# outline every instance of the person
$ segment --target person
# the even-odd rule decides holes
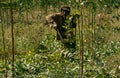
[[[59,13],[51,14],[47,16],[46,17],[46,24],[50,24],[48,25],[52,24],[52,26],[57,32],[57,40],[59,40],[63,43],[66,48],[74,50],[73,51],[73,53],[76,49],[76,39],[75,41],[76,37],[76,21],[74,19],[76,18],[70,14],[71,10],[72,9],[68,6],[64,6],[62,7],[61,8],[61,12]]]

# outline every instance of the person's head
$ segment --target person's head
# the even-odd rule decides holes
[[[69,6],[63,6],[61,9],[61,11],[62,15],[66,17],[67,16],[69,15],[71,10]]]

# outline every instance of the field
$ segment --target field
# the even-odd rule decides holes
[[[57,12],[59,12],[59,9],[64,2],[58,3],[59,5],[55,7],[55,5],[51,5],[55,2],[53,1],[53,3],[49,3],[45,5],[41,5],[37,4],[36,5],[37,1],[33,1],[34,5],[33,6],[31,1],[27,5],[27,0],[22,2],[20,6],[19,7],[15,4],[17,1],[21,1],[23,0],[13,0],[13,2],[14,6],[8,8],[9,2],[5,1],[1,1],[1,4],[5,5],[4,6],[0,6],[1,9],[0,14],[0,49],[0,78],[120,78],[120,43],[120,7],[119,3],[115,2],[115,4],[109,3],[108,3],[110,7],[102,7],[102,5],[104,5],[109,6],[104,1],[99,4],[96,3],[100,0],[96,0],[96,2],[90,2],[87,0],[79,2],[72,3],[72,1],[70,5],[72,10],[71,14],[79,14],[80,16],[77,20],[76,40],[77,44],[76,45],[77,51],[73,53],[68,49],[66,49],[60,41],[56,40],[56,32],[54,29],[44,25],[45,21],[45,16],[52,13]],[[71,1],[73,0],[68,0]]]

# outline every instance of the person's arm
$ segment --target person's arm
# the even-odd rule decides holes
[[[46,25],[53,24],[54,20],[53,19],[54,15],[51,14],[51,15],[46,16],[45,18],[46,24],[45,22]]]
[[[51,26],[49,27],[57,28],[57,24],[55,19],[57,15],[55,14],[51,14],[47,16],[46,17],[46,23],[44,24]]]
[[[52,27],[56,30],[58,25],[59,25],[61,21],[60,20],[61,18],[60,13],[55,13],[57,14],[54,14],[46,16],[46,24],[50,26],[51,27]]]
[[[71,27],[73,30],[73,36],[76,36],[76,29],[77,23],[76,22],[78,19],[80,15],[77,14],[73,16],[71,20]]]

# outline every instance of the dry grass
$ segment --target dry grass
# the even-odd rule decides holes
[[[32,10],[29,12],[25,11],[24,13],[23,11],[23,15],[19,15],[19,13],[17,12],[14,13],[14,20],[15,22],[14,27],[15,43],[18,44],[19,40],[21,40],[23,41],[16,46],[20,46],[19,45],[24,43],[24,39],[25,40],[29,43],[26,44],[28,44],[32,43],[33,45],[37,43],[39,43],[40,39],[46,34],[55,34],[55,30],[45,26],[42,24],[45,22],[45,18],[44,18],[46,14],[38,9],[36,11]],[[113,18],[114,23],[107,23],[107,26],[104,26],[108,29],[106,30],[104,30],[99,32],[99,29],[97,33],[98,34],[105,37],[106,40],[115,41],[120,41],[120,31],[114,31],[113,29],[117,27],[119,27],[120,29],[120,22],[118,20],[114,19]],[[11,38],[11,29],[9,25],[11,24],[8,22],[7,21],[11,20],[6,18],[10,17],[9,16],[9,12],[8,12],[4,13],[4,14],[6,22],[4,27],[5,27],[5,38],[6,44],[8,43],[10,48]],[[87,28],[87,23],[85,23],[89,21],[86,18],[84,22],[85,24],[84,28],[85,32],[87,32],[85,36],[87,36],[84,38],[87,38],[89,34],[89,32],[91,33],[90,29],[89,28],[88,26]],[[113,15],[109,16],[109,18],[105,17],[106,16],[102,17],[101,18],[106,20],[107,19],[109,21]],[[2,45],[2,32],[0,32],[1,36],[0,35],[1,47]],[[96,20],[97,22],[99,18],[97,17],[96,16]],[[101,21],[104,23],[102,23],[103,25],[107,22]],[[0,29],[1,31],[1,27],[0,25]],[[8,15],[8,17],[5,16]],[[51,13],[50,11],[49,13]]]

